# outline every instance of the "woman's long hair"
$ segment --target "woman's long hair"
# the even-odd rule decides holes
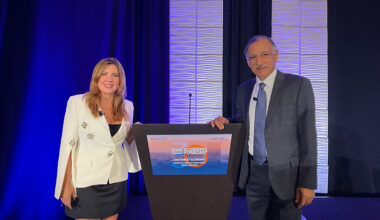
[[[119,61],[115,58],[104,58],[98,62],[94,68],[90,85],[90,91],[86,93],[85,98],[86,98],[86,102],[92,114],[95,118],[99,117],[99,107],[100,103],[101,93],[98,86],[98,82],[104,69],[108,65],[114,65],[117,67],[119,74],[119,85],[118,89],[114,92],[113,107],[113,118],[115,121],[119,121],[123,119],[123,118],[127,121],[129,121],[129,116],[125,108],[125,102],[124,98],[126,97],[126,83],[124,70],[122,66]]]

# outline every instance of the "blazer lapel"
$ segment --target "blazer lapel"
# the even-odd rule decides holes
[[[270,102],[268,109],[267,117],[266,121],[266,125],[265,127],[267,128],[274,114],[277,109],[279,101],[281,97],[283,88],[284,88],[284,83],[285,75],[280,71],[278,71],[276,76],[272,92]]]

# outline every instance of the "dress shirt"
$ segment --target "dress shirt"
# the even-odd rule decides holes
[[[249,154],[253,155],[254,131],[255,115],[256,101],[252,98],[257,97],[259,89],[259,84],[262,82],[266,84],[265,88],[264,89],[266,93],[267,103],[266,110],[268,113],[268,109],[270,102],[271,95],[273,88],[274,83],[277,73],[277,69],[275,68],[271,74],[263,81],[261,81],[257,76],[256,78],[256,82],[253,89],[250,101],[249,108],[249,118],[248,116],[249,121],[249,125],[248,146],[248,150]]]

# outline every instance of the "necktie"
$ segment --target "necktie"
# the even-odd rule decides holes
[[[264,89],[265,85],[265,83],[260,83],[259,85],[259,89],[257,99],[255,112],[254,133],[254,147],[253,158],[258,165],[259,165],[263,164],[266,159],[265,134],[264,136],[266,117],[266,108],[267,102],[266,97],[266,93]]]

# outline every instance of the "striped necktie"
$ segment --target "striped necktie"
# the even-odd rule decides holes
[[[264,89],[265,85],[265,83],[260,83],[259,85],[259,89],[257,99],[255,112],[254,133],[254,147],[253,158],[255,162],[259,165],[263,164],[265,162],[266,158],[265,136],[264,131],[265,131],[266,115],[266,105],[267,107],[266,93]]]

